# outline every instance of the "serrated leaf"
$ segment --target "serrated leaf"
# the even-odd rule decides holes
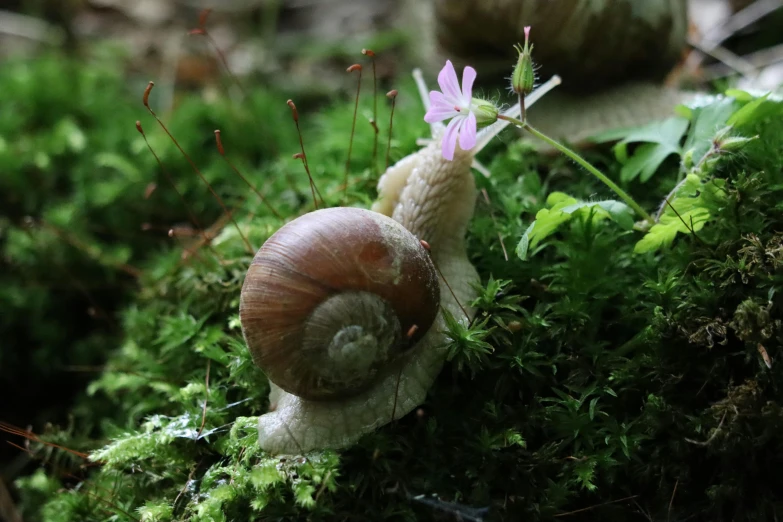
[[[316,491],[315,487],[308,483],[300,482],[294,485],[294,489],[295,501],[297,504],[306,508],[311,508],[316,505],[313,495]]]
[[[634,253],[641,253],[651,252],[670,246],[678,233],[691,234],[700,231],[712,217],[716,203],[725,200],[723,189],[726,180],[720,179],[714,179],[703,183],[696,174],[690,174],[675,196],[666,207],[660,219],[635,246]]]

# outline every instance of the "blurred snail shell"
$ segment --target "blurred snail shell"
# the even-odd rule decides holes
[[[588,138],[610,129],[637,126],[669,117],[677,104],[687,101],[692,94],[664,86],[663,81],[686,51],[688,24],[686,0],[434,0],[434,20],[436,37],[441,52],[458,63],[471,65],[488,76],[507,77],[516,58],[512,45],[524,41],[524,26],[532,26],[533,58],[538,67],[537,77],[546,79],[557,73],[563,80],[562,85],[543,99],[529,115],[532,125],[552,137],[578,145]],[[534,147],[547,148],[538,141],[533,141]]]
[[[241,295],[240,314],[244,335],[254,360],[275,384],[287,392],[312,400],[325,400],[352,395],[369,386],[384,367],[407,352],[430,328],[438,312],[439,292],[437,273],[428,253],[419,240],[399,223],[379,213],[357,208],[330,208],[308,213],[285,225],[269,238],[255,256],[246,276]]]
[[[506,71],[514,57],[508,52],[514,44],[524,41],[523,27],[532,26],[535,46],[534,58],[541,66],[541,77],[557,74],[563,78],[563,89],[581,92],[592,91],[629,80],[661,80],[680,59],[686,44],[687,28],[687,3],[683,0],[435,0],[436,36],[441,47],[446,54],[487,72],[496,64]]]

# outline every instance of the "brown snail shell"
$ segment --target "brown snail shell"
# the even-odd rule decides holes
[[[325,400],[350,396],[370,386],[378,373],[409,350],[430,328],[439,310],[439,287],[437,273],[427,251],[413,234],[391,218],[369,210],[343,207],[319,210],[306,214],[287,224],[270,237],[256,254],[243,285],[240,302],[240,317],[244,336],[256,364],[265,371],[272,382],[289,393],[309,400]]]

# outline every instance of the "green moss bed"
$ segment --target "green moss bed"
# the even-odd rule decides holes
[[[656,226],[642,226],[603,184],[563,157],[541,156],[509,129],[478,157],[493,172],[490,178],[475,174],[481,195],[468,235],[469,254],[482,278],[477,317],[469,327],[450,325],[449,360],[421,409],[364,437],[350,449],[273,457],[259,450],[255,419],[267,409],[268,384],[243,344],[238,315],[239,291],[252,254],[207,189],[140,102],[145,84],[128,84],[104,59],[85,67],[56,57],[3,65],[0,75],[0,267],[2,421],[30,424],[35,436],[8,433],[4,457],[19,462],[12,488],[24,520],[68,521],[273,520],[777,520],[783,513],[783,352],[783,295],[783,103],[771,97],[736,91],[702,98],[673,110],[667,123],[611,136],[625,141],[588,150],[585,155],[654,215],[670,194]],[[300,149],[284,94],[253,87],[244,98],[184,96],[161,118],[233,212],[242,234],[255,249],[284,222],[312,209],[309,184],[300,162],[290,157]],[[312,110],[300,105],[303,134],[313,176],[326,205],[370,206],[385,159],[387,128],[383,123],[376,158],[371,126],[372,102],[367,89],[361,101],[347,194],[341,191],[354,101],[347,96]],[[414,152],[428,131],[413,83],[400,78],[390,154],[392,162]],[[271,200],[280,219],[238,178],[213,145],[215,128],[221,128],[227,157]],[[168,227],[193,224],[217,232],[208,247],[197,236],[167,237]],[[160,167],[133,125],[140,120],[165,169]],[[388,122],[390,103],[380,96],[378,122]]]

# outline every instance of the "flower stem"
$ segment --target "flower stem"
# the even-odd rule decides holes
[[[521,120],[522,122],[526,122],[526,108],[525,103],[524,94],[520,92],[518,96],[519,100],[520,108]]]
[[[552,146],[583,167],[606,185],[612,190],[641,217],[650,223],[654,223],[653,218],[629,195],[610,179],[578,154],[564,145],[542,133],[527,123],[514,118],[499,115],[498,119],[504,119],[521,128],[529,132],[538,138]]]

